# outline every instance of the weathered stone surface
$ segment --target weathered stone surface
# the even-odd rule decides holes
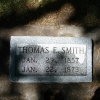
[[[57,82],[61,83],[66,82],[91,82],[92,80],[92,43],[91,39],[87,38],[78,38],[52,37],[42,37],[18,36],[12,36],[11,39],[11,57],[10,76],[10,80],[13,82],[36,82],[36,83],[41,82]]]

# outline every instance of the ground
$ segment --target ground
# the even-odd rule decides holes
[[[43,100],[45,94],[49,92],[49,99],[52,100],[54,99],[56,94],[62,95],[63,94],[65,98],[65,100],[99,100],[100,98],[99,96],[100,92],[100,60],[99,62],[100,54],[100,9],[100,5],[99,0],[80,0],[28,0],[0,0],[0,62],[1,60],[0,67],[0,100]],[[44,83],[38,84],[30,83],[32,84],[20,83],[13,83],[9,82],[9,70],[10,60],[9,62],[10,56],[10,36],[55,36],[76,37],[87,37],[92,38],[93,42],[93,82],[89,83],[69,83],[64,84],[52,83]]]

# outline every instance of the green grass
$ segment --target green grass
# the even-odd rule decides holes
[[[4,16],[2,15],[7,15],[12,13],[13,12],[17,12],[15,13],[19,14],[26,12],[29,8],[30,10],[30,6],[32,8],[36,8],[37,9],[39,7],[43,7],[50,2],[54,2],[57,0],[0,0],[0,17]]]
[[[30,5],[31,7],[32,8],[37,8],[41,6],[42,8],[47,2],[48,4],[49,0],[41,0],[41,2],[40,2],[37,0],[0,0],[0,18],[3,16],[9,15],[14,12],[16,12],[16,14],[19,14],[17,15],[25,13],[29,8],[30,10]]]
[[[41,17],[45,17],[46,14],[52,12],[59,11],[60,9],[64,4],[69,2],[72,6],[73,4],[73,8],[75,8],[75,12],[69,19],[69,23],[75,23],[73,22],[80,24],[80,25],[89,27],[100,26],[100,5],[99,1],[90,0],[92,1],[86,0],[87,1],[83,0],[80,3],[80,0],[77,0],[77,2],[74,0],[0,0],[0,27],[6,27],[4,26],[8,27],[10,25],[12,26],[17,25],[15,26],[20,25],[21,22],[24,25],[28,23],[30,23],[30,21],[40,19]]]

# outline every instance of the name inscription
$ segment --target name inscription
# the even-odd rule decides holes
[[[72,76],[74,75],[79,76],[85,76],[87,74],[86,59],[86,45],[82,44],[35,44],[31,45],[27,44],[17,44],[16,55],[17,59],[19,59],[19,61],[17,63],[19,62],[18,66],[16,66],[17,70],[16,69],[16,74],[27,75],[52,75],[59,76],[57,75]]]
[[[55,47],[51,47],[53,48],[48,47],[44,47],[36,45],[31,45],[33,46],[28,46],[16,47],[18,48],[18,52],[21,53],[50,53],[51,50],[51,48],[53,53],[59,53],[59,51],[57,52],[57,49],[59,48]],[[84,54],[85,53],[84,48],[85,47],[61,47],[60,53],[61,51],[61,53],[65,53],[66,55],[66,53],[71,54]]]

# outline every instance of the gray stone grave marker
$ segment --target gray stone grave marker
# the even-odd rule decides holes
[[[23,82],[32,83],[30,82],[36,83],[55,82],[59,83],[78,82],[91,82],[92,80],[92,42],[90,38],[85,38],[79,37],[81,38],[69,37],[46,37],[28,36],[13,36],[11,37],[10,46],[10,81],[13,82]]]

